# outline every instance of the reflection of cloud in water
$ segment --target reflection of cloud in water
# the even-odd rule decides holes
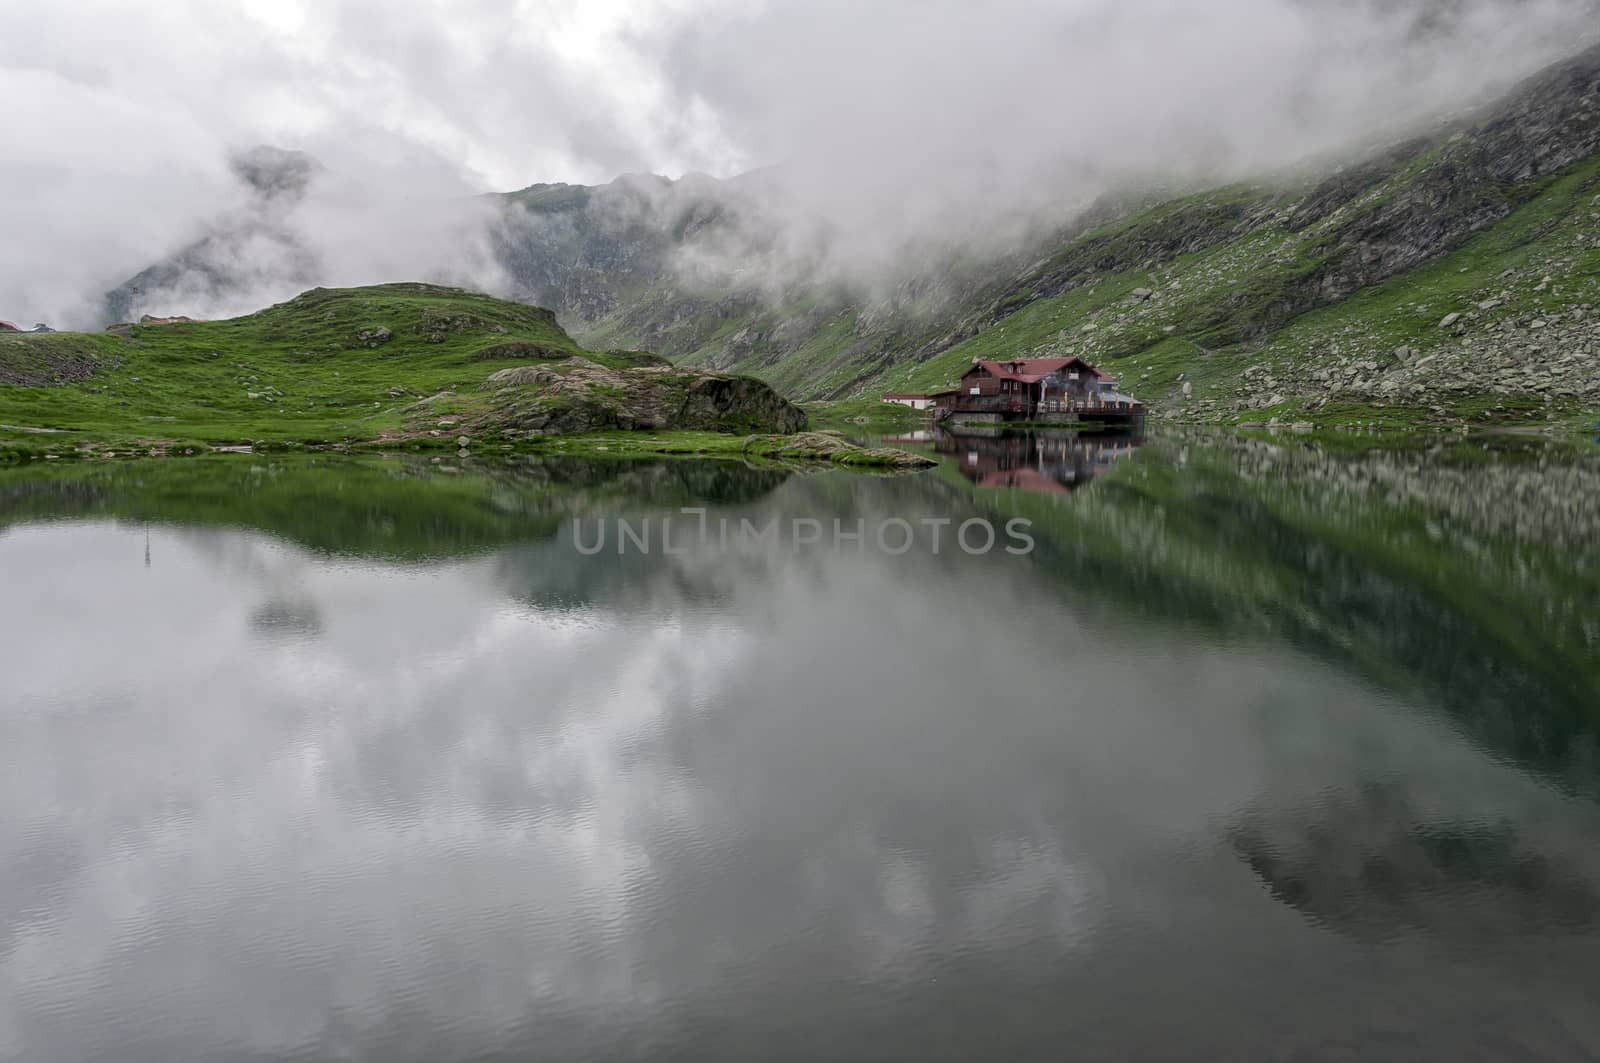
[[[455,1055],[516,1036],[554,1056],[688,1015],[781,1026],[798,994],[856,993],[866,984],[923,987],[951,965],[1037,963],[1089,1000],[1138,988],[1104,951],[1193,906],[1194,881],[1207,882],[1205,925],[1267,933],[1261,953],[1306,948],[1298,923],[1280,925],[1218,829],[1252,807],[1295,809],[1386,776],[1402,776],[1435,807],[1506,828],[1590,891],[1595,870],[1573,855],[1595,816],[1471,750],[1446,728],[1296,658],[1179,641],[1176,633],[1082,621],[1026,564],[1001,559],[698,553],[639,561],[626,596],[573,589],[565,612],[526,606],[560,563],[559,544],[458,563],[406,568],[325,561],[246,535],[221,552],[158,532],[159,580],[121,561],[132,529],[21,529],[3,544],[16,595],[46,611],[0,631],[19,653],[0,712],[0,856],[0,1056],[47,1044],[64,1058],[119,1049],[125,1059],[311,1050],[387,1056]],[[265,602],[288,600],[320,619],[316,640],[261,640],[256,622]],[[1265,991],[1225,955],[1207,957],[1208,981]],[[1157,935],[1184,933],[1177,915]]]
[[[265,601],[251,616],[251,626],[265,638],[273,639],[314,638],[322,632],[322,622],[313,602],[278,599]]]

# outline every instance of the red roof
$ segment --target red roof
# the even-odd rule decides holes
[[[981,367],[998,378],[1015,380],[1030,384],[1036,384],[1049,374],[1058,372],[1071,366],[1093,374],[1097,379],[1110,379],[1095,367],[1076,357],[1056,357],[1052,358],[1018,359],[1001,362],[993,361],[980,361],[974,368]]]
[[[998,470],[986,473],[976,483],[981,488],[1013,488],[1029,492],[1048,494],[1070,494],[1071,488],[1043,474],[1030,466],[1005,470]]]

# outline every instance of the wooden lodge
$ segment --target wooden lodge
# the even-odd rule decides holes
[[[1118,390],[1114,379],[1076,356],[974,362],[954,390],[930,395],[937,419],[955,417],[968,422],[1098,422],[1130,426],[1142,425],[1145,413],[1143,404]]]

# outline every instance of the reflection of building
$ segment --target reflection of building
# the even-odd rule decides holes
[[[1130,456],[1144,440],[1134,434],[1092,435],[1046,431],[985,435],[939,433],[934,445],[937,452],[953,456],[962,474],[982,488],[1012,488],[1041,493],[1064,494],[1085,485],[1108,470],[1116,460]]]
[[[883,446],[927,445],[935,440],[938,432],[924,429],[884,438],[880,441]]]
[[[968,421],[1097,421],[1137,426],[1144,421],[1144,405],[1117,390],[1115,380],[1077,357],[1015,359],[1003,362],[980,361],[973,364],[954,391],[931,396],[941,418],[955,417]]]

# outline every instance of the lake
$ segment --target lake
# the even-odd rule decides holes
[[[683,460],[252,456],[0,468],[0,1060],[357,1060],[1584,1059],[1600,1051],[1600,448],[1498,439],[1388,450],[1170,433],[1144,441],[1022,436],[921,440],[944,464],[925,475],[884,477]]]

